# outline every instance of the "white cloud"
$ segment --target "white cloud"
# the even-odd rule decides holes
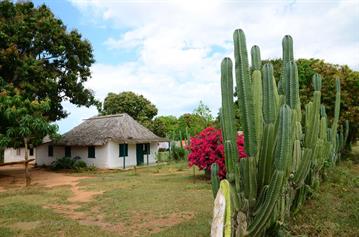
[[[359,5],[357,1],[317,1],[313,3],[309,1],[195,1],[178,0],[172,1],[134,1],[72,0],[73,5],[79,8],[85,16],[90,17],[89,21],[97,20],[123,32],[120,37],[109,37],[103,46],[120,54],[122,50],[132,51],[139,57],[134,61],[120,64],[106,65],[99,62],[92,67],[93,77],[87,85],[96,91],[97,96],[103,99],[108,92],[117,92],[131,90],[144,95],[158,106],[160,114],[172,114],[179,115],[185,112],[191,112],[201,99],[216,113],[220,105],[219,65],[224,56],[232,56],[232,31],[239,27],[245,31],[247,38],[247,47],[257,43],[262,49],[262,58],[277,58],[281,56],[281,39],[286,34],[290,34],[294,37],[295,57],[322,58],[331,63],[347,64],[355,69],[359,69],[359,33],[353,29],[359,24]]]

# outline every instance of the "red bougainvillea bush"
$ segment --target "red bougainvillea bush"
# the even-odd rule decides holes
[[[226,174],[224,154],[224,148],[222,135],[221,130],[212,127],[208,127],[195,136],[190,138],[190,144],[187,148],[190,152],[188,156],[188,162],[190,167],[195,165],[201,170],[206,170],[210,172],[211,164],[217,163],[219,167],[219,175],[221,179],[225,178]],[[237,146],[240,158],[243,158],[247,156],[244,150],[244,135],[237,135]]]

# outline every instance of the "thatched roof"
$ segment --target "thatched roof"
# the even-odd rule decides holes
[[[87,119],[79,125],[63,135],[61,139],[55,143],[59,145],[78,146],[102,145],[111,140],[112,141],[120,143],[142,143],[155,142],[168,141],[167,139],[159,137],[143,126],[126,113],[121,114],[102,116],[97,116]]]

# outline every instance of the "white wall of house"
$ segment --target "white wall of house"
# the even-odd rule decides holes
[[[50,143],[47,143],[37,146],[36,153],[36,164],[39,165],[49,165],[58,158],[60,158],[64,156],[64,147],[58,146],[54,146],[53,149],[53,156],[48,156],[48,147],[52,144]]]
[[[108,149],[107,144],[103,146],[95,146],[95,158],[88,158],[88,147],[84,147],[74,146],[71,147],[71,157],[75,157],[77,156],[81,158],[88,166],[93,165],[99,168],[110,168],[107,161],[108,155]],[[50,165],[54,161],[59,158],[65,157],[65,146],[54,146],[53,150],[54,150],[52,157],[48,156],[48,147],[52,144],[43,144],[37,147],[36,162],[39,165]]]
[[[20,148],[16,149],[12,148],[6,148],[4,152],[4,161],[5,163],[10,162],[23,161],[25,158],[25,148]],[[28,156],[29,154],[29,159],[35,159],[36,155],[36,148],[33,148],[33,154],[34,155],[30,156],[30,150],[27,151],[29,151]]]
[[[79,156],[88,165],[93,165],[99,168],[108,168],[112,169],[123,168],[123,157],[119,157],[119,144],[112,141],[109,141],[108,143],[102,146],[95,146],[95,158],[88,158],[88,147],[83,147],[71,146],[71,157]],[[48,146],[52,144],[43,144],[38,146],[36,150],[36,163],[39,165],[49,165],[58,158],[64,157],[65,153],[65,146],[54,146],[53,151],[53,156],[51,157],[48,156]],[[125,159],[125,166],[126,168],[138,165],[137,164],[136,153],[136,144],[128,144],[128,155]],[[155,154],[158,150],[158,143],[151,143],[150,147],[149,164],[156,163]],[[147,163],[147,156],[145,153],[144,158],[144,165],[148,164]]]
[[[119,157],[119,143],[116,143],[112,141],[110,141],[109,143],[108,141],[109,151],[109,166],[112,168],[123,168],[123,157]],[[128,156],[125,157],[125,168],[138,165],[137,164],[136,157],[136,144],[128,144]]]
[[[109,148],[109,160],[108,160],[110,168],[123,168],[123,164],[124,164],[123,160],[124,158],[123,157],[119,157],[119,143],[116,143],[112,141],[111,140],[108,144]],[[136,149],[136,144],[128,144],[128,156],[125,157],[125,168],[130,167],[136,166],[137,164]],[[158,150],[158,144],[155,142],[150,144],[150,153],[148,159],[148,164],[152,164],[156,162],[155,158],[155,154]],[[148,155],[144,154],[144,163],[142,164],[146,165],[147,163],[147,156]]]

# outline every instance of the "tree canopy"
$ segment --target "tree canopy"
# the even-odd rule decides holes
[[[340,123],[343,124],[345,120],[348,120],[350,124],[350,128],[349,137],[350,141],[355,141],[359,136],[359,72],[351,70],[347,65],[339,65],[327,63],[323,60],[317,59],[298,59],[297,63],[300,89],[301,102],[305,104],[311,99],[313,94],[312,79],[315,72],[322,76],[322,102],[325,106],[328,117],[332,119],[334,114],[335,100],[335,82],[336,78],[339,78],[341,83],[341,98]],[[269,61],[273,64],[275,77],[278,80],[280,76],[282,61],[283,60],[277,59]]]
[[[0,118],[1,122],[0,127],[0,147],[4,147],[9,146],[14,147],[18,147],[22,146],[26,143],[36,145],[40,144],[46,135],[56,135],[57,130],[57,126],[48,122],[48,118],[44,114],[50,109],[49,100],[33,100],[31,101],[22,97],[21,92],[17,89],[10,86],[0,89]]]
[[[104,115],[107,115],[121,113],[127,113],[136,120],[144,125],[148,127],[151,120],[157,115],[158,111],[155,105],[153,104],[147,99],[142,95],[134,94],[136,93],[129,91],[125,91],[127,92],[122,92],[118,94],[114,93],[109,93],[105,99],[103,104],[103,108],[100,112]]]
[[[208,106],[203,103],[203,101],[200,101],[198,106],[194,109],[193,114],[197,115],[203,118],[208,122],[206,123],[211,123],[213,121],[213,117],[211,113],[211,111]]]
[[[157,135],[161,137],[170,137],[177,128],[177,118],[174,116],[170,116],[172,115],[168,116],[161,116],[157,117],[153,120],[152,127],[152,131]]]
[[[50,110],[49,100],[47,99],[39,101],[40,100],[30,100],[22,96],[20,90],[11,86],[6,86],[0,90],[0,148],[7,147],[16,147],[25,146],[25,166],[26,186],[30,185],[31,179],[28,167],[28,144],[36,145],[41,143],[43,138],[47,135],[53,136],[57,131],[57,126],[49,123],[48,118],[43,115]]]
[[[84,83],[90,78],[90,67],[94,61],[93,57],[91,44],[80,35],[76,30],[68,31],[62,21],[54,16],[50,9],[43,5],[37,8],[30,2],[13,3],[12,1],[0,1],[0,76],[3,80],[3,84],[11,84],[18,90],[18,94],[24,99],[31,101],[37,100],[39,101],[46,100],[48,104],[49,108],[46,112],[46,116],[51,122],[62,118],[67,117],[67,113],[60,103],[67,100],[74,104],[88,106],[97,104],[92,91],[84,87]]]

